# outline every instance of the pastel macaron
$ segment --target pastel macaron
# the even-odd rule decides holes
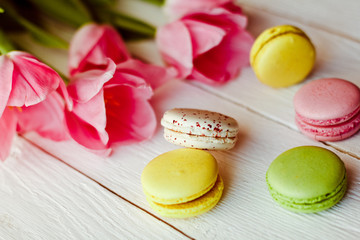
[[[217,204],[221,197],[224,186],[223,182],[219,174],[217,162],[215,158],[209,153],[203,150],[187,148],[183,148],[171,151],[160,155],[152,160],[148,164],[144,169],[141,176],[141,181],[146,198],[153,210],[159,214],[166,217],[181,218],[193,217],[206,212],[213,208]]]
[[[309,37],[299,28],[289,25],[283,25],[270,28],[261,33],[255,41],[250,53],[250,63],[258,79],[263,83],[272,87],[278,88],[281,87],[287,87],[300,82],[308,75],[314,66],[316,53],[315,54],[315,49]]]
[[[319,141],[336,141],[345,139],[355,134],[360,128],[360,89],[354,84],[346,80],[335,78],[322,78],[308,83],[298,90],[294,96],[295,120],[298,127],[303,134]]]
[[[237,121],[233,118],[220,113],[204,110],[185,108],[175,108],[165,112],[161,120],[161,124],[164,128],[164,136],[167,141],[174,144],[185,147],[212,150],[224,150],[231,149],[235,144],[237,140],[237,136],[239,129]]]
[[[347,182],[346,170],[343,162],[336,154],[324,148],[312,146],[302,146],[288,150],[281,154],[272,162],[267,171],[266,175],[266,179],[270,194],[277,203],[286,209],[296,212],[310,213],[317,212],[327,209],[333,206],[341,200],[346,192]]]

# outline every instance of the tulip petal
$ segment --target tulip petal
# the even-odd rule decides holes
[[[69,129],[70,134],[74,140],[84,147],[94,150],[102,150],[107,149],[107,141],[103,141],[104,135],[99,133],[94,127],[71,112],[67,111],[65,111],[65,115],[68,129]]]
[[[144,79],[136,70],[130,69],[121,69],[121,71],[116,71],[113,78],[104,86],[104,89],[120,86],[118,85],[125,85],[140,89],[143,88],[150,88],[150,86]]]
[[[100,92],[104,84],[112,78],[115,72],[116,66],[114,62],[108,58],[106,60],[107,64],[102,67],[95,68],[84,72],[78,73],[71,78],[71,81],[67,88],[69,95],[74,99],[79,102],[86,102],[88,101]]]
[[[104,90],[106,89],[110,89],[116,87],[120,89],[122,88],[120,87],[128,87],[128,91],[130,91],[133,100],[140,98],[143,99],[148,100],[152,97],[153,93],[153,91],[151,87],[145,80],[145,79],[140,76],[137,76],[136,73],[130,72],[132,71],[127,72],[123,70],[121,71],[117,71],[115,74],[113,79],[105,86]],[[116,96],[112,94],[106,94],[105,95],[105,101],[108,102],[112,101],[115,106],[117,103]],[[108,93],[111,93],[111,91],[108,91]]]
[[[106,123],[106,113],[104,99],[104,93],[102,89],[97,95],[88,101],[83,103],[74,103],[73,112],[79,117],[84,120],[88,123],[95,127],[99,132],[101,132],[105,129]]]
[[[239,72],[241,68],[249,64],[249,53],[254,40],[251,35],[247,32],[235,21],[236,17],[241,15],[232,14],[223,9],[219,8],[219,15],[203,14],[195,14],[191,17],[195,20],[208,22],[228,30],[221,43],[217,46],[193,59],[194,65],[193,72],[187,79],[195,79],[208,84],[221,84],[226,82],[235,77]]]
[[[69,139],[69,137],[65,123],[64,109],[65,107],[64,101],[60,95],[56,92],[50,93],[45,100],[35,105],[27,107],[23,107],[18,115],[18,122],[17,131],[22,133],[24,132],[35,131],[43,137],[51,139],[56,141],[60,141]]]
[[[241,15],[243,15],[243,12],[241,7],[233,3],[234,2],[230,0],[230,1],[225,2],[220,6],[219,4],[218,6],[230,12],[231,13]]]
[[[108,25],[88,24],[78,30],[71,41],[69,51],[69,68],[70,76],[72,76],[78,72],[83,72],[93,68],[96,66],[106,65],[108,60],[106,59],[108,58],[112,59],[115,63],[120,63],[130,58],[130,55],[126,48],[125,44],[120,36],[115,29]]]
[[[74,114],[68,111],[65,111],[65,115],[68,129],[69,129],[70,134],[74,140],[84,147],[94,150],[102,150],[107,149],[106,143],[102,140],[103,136],[92,126]]]
[[[217,6],[219,6],[228,2],[232,2],[232,0],[178,0],[167,0],[165,1],[164,10],[166,14],[166,15],[172,19],[176,19],[194,12],[205,11],[206,11],[213,8]]]
[[[235,77],[239,72],[241,68],[247,66],[249,63],[249,56],[250,50],[254,40],[250,34],[243,30],[236,29],[231,35],[228,35],[220,45],[195,59],[194,60],[194,70],[191,77],[208,84],[221,84],[226,82]]]
[[[119,143],[122,144],[128,144],[148,139],[153,135],[156,128],[156,117],[153,109],[147,99],[141,98],[135,94],[135,90],[128,86],[122,86],[106,89],[105,92],[106,97],[113,99],[113,101],[108,101],[106,105],[108,122],[107,123],[106,130],[109,134],[109,144]]]
[[[108,135],[105,130],[106,124],[106,118],[104,98],[102,89],[98,94],[87,102],[81,103],[74,102],[74,106],[72,111],[65,111],[66,121],[69,131],[73,139],[82,145],[88,148],[96,150],[107,149]]]
[[[63,81],[58,74],[52,69],[29,54],[24,52],[14,51],[7,54],[12,59],[14,66],[12,82],[12,90],[10,94],[8,102],[8,106],[16,106],[20,107],[25,106],[30,106],[38,103],[44,100],[48,94],[57,89],[60,81]]]
[[[204,53],[218,45],[219,45],[222,40],[226,34],[226,31],[219,27],[210,24],[196,21],[190,19],[188,20],[184,20],[190,34],[192,40],[193,56],[194,58]]]
[[[244,16],[242,9],[238,6],[232,3],[233,2],[229,2],[227,3],[222,5],[221,7],[212,9],[211,13],[214,14],[218,15],[222,14],[223,17],[227,17],[232,19],[239,27],[245,29],[247,25],[247,18],[245,14]]]
[[[166,25],[158,29],[156,36],[156,42],[159,49],[165,61],[172,65],[179,71],[179,75],[177,77],[181,78],[185,78],[190,74],[193,67],[192,58],[193,55],[192,50],[192,46],[191,37],[187,28],[183,22],[178,21]]]
[[[0,119],[0,133],[1,131],[0,138],[0,161],[4,161],[8,156],[10,152],[12,141],[13,143],[13,138],[16,132],[16,124],[17,120],[15,110],[7,108],[6,108],[3,113]]]
[[[14,66],[12,62],[7,55],[3,55],[1,56],[0,57],[0,119],[7,105],[8,99],[10,95],[12,84],[12,75]]]
[[[126,61],[117,65],[117,72],[129,72],[142,78],[148,83],[149,83],[152,88],[155,89],[164,84],[171,79],[176,78],[174,77],[178,74],[174,68],[170,67],[166,68],[159,66],[144,63],[138,60],[132,59],[130,59]]]
[[[70,111],[71,111],[73,107],[73,102],[71,97],[70,99],[70,97],[65,84],[62,80],[59,85],[59,88],[57,89],[57,93],[61,95],[64,100],[65,104],[65,107]]]

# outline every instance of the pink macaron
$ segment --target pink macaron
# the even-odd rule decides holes
[[[334,78],[325,78],[321,79],[315,80],[305,85],[295,94],[294,101],[294,106],[296,114],[295,119],[297,126],[303,134],[319,141],[337,141],[345,139],[356,133],[360,128],[360,90],[357,86],[350,82],[342,79]]]

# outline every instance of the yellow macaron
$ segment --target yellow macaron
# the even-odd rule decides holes
[[[165,153],[153,159],[144,169],[141,176],[141,181],[146,198],[152,208],[162,216],[178,218],[183,218],[195,216],[203,213],[213,208],[221,198],[224,185],[222,180],[218,173],[218,167],[216,159],[209,153],[203,150],[186,148],[182,148]]]
[[[300,29],[296,27],[288,25],[282,25],[270,28],[261,33],[254,43],[250,53],[250,63],[258,79],[265,84],[276,88],[283,87],[287,87],[300,82],[309,74],[313,67],[315,62],[315,49],[309,37]]]

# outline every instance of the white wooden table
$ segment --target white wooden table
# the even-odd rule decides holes
[[[15,138],[10,158],[0,165],[0,239],[198,239],[360,239],[360,133],[347,140],[336,142],[316,142],[300,134],[295,125],[292,101],[295,92],[305,83],[321,77],[338,77],[347,79],[360,86],[360,1],[356,0],[311,0],[299,1],[277,0],[243,0],[239,2],[249,17],[249,31],[255,36],[268,27],[283,24],[292,24],[301,28],[309,35],[317,49],[316,67],[306,81],[298,85],[282,89],[273,89],[260,83],[250,67],[244,69],[237,79],[221,87],[213,87],[193,82],[174,80],[159,89],[151,100],[159,120],[165,110],[177,107],[190,107],[218,111],[235,117],[240,126],[240,139],[235,148],[225,152],[212,152],[219,162],[221,175],[225,182],[224,194],[218,205],[211,212],[189,219],[173,219],[160,217],[152,211],[146,201],[141,188],[140,175],[146,164],[157,155],[179,147],[166,142],[162,136],[162,127],[158,127],[156,134],[151,140],[135,145],[116,148],[114,153],[109,159],[103,159],[84,150],[72,142],[55,143],[32,134]],[[265,172],[273,159],[287,149],[302,145],[315,145],[327,148],[337,153],[345,163],[349,179],[348,191],[341,202],[329,210],[313,214],[296,214],[283,209],[273,201],[268,192],[265,179]],[[156,8],[128,0],[118,6],[157,25],[163,24],[162,13]],[[37,54],[62,70],[66,69],[66,53],[29,45]],[[137,55],[154,62],[160,61],[153,43],[147,42],[128,44],[132,51]]]

